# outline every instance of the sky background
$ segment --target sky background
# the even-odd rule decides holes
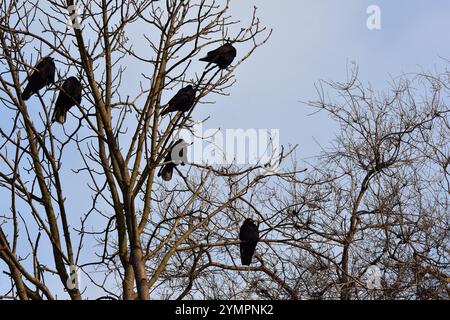
[[[280,129],[281,144],[299,144],[297,156],[301,160],[318,154],[320,150],[319,143],[324,147],[332,140],[336,126],[324,113],[309,115],[314,111],[303,102],[318,99],[314,85],[320,80],[346,81],[348,68],[353,62],[358,65],[360,78],[366,83],[381,91],[388,89],[391,78],[404,74],[424,70],[442,70],[448,65],[442,58],[450,58],[450,43],[448,35],[450,28],[450,1],[446,0],[380,0],[376,1],[354,0],[281,0],[277,1],[257,0],[234,0],[231,5],[231,14],[246,23],[251,16],[253,6],[257,6],[261,23],[274,31],[267,44],[258,49],[253,56],[237,69],[236,76],[237,83],[229,90],[229,97],[215,96],[216,105],[201,105],[193,112],[193,118],[198,120],[211,116],[204,128],[244,128]],[[78,192],[80,183],[86,184],[86,177],[79,176],[68,169],[76,167],[69,162],[80,160],[75,157],[65,163],[67,205],[72,211],[71,223],[79,225],[79,213],[85,213],[91,204]],[[368,5],[378,5],[381,10],[381,30],[369,31],[366,26]],[[126,72],[132,75],[140,74],[140,70],[131,66]],[[4,126],[9,119],[0,119]],[[0,285],[5,278],[0,273]],[[6,266],[0,262],[0,271]],[[86,254],[93,253],[86,248]]]

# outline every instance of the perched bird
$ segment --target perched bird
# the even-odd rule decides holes
[[[206,57],[200,59],[200,61],[203,61],[215,64],[221,69],[226,69],[232,62],[236,56],[237,52],[235,48],[233,47],[231,43],[227,42],[227,43],[216,49],[212,51],[208,52],[208,53]]]
[[[189,110],[193,105],[195,101],[195,97],[196,91],[191,84],[178,91],[176,95],[169,101],[168,106],[161,114],[161,117],[171,112],[180,111],[185,112]]]
[[[63,89],[60,92],[56,101],[55,109],[52,118],[52,122],[58,122],[62,124],[66,121],[66,115],[70,108],[75,105],[81,103],[82,90],[82,86],[80,82],[76,77],[72,76],[65,80],[61,88]]]
[[[250,265],[254,253],[256,248],[256,246],[259,240],[259,234],[258,227],[254,221],[250,218],[247,218],[244,222],[240,229],[239,237],[241,241],[240,248],[241,261],[242,265]]]
[[[172,154],[173,150],[174,152],[174,148],[179,148],[178,155],[179,159],[185,158],[184,157],[184,149],[182,145],[179,144],[184,143],[185,143],[183,139],[179,139],[170,149],[164,161],[167,164],[164,164],[161,168],[158,173],[158,177],[163,177],[161,178],[165,181],[170,181],[172,178],[174,169],[177,165],[174,161],[173,163]],[[181,165],[185,165],[184,162],[181,162]]]
[[[28,78],[28,83],[24,90],[22,94],[22,100],[28,100],[32,95],[36,93],[45,86],[54,83],[55,71],[55,64],[52,57],[45,57],[34,67],[34,71],[32,73]]]

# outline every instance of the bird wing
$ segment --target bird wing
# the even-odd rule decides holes
[[[222,46],[210,52],[211,55],[214,56],[218,56],[229,52],[229,47],[228,47],[224,45],[222,45]]]
[[[72,104],[77,103],[81,103],[81,98],[82,88],[80,83],[79,83],[78,79],[74,78],[69,78],[69,79],[65,81],[62,87],[66,94]]]
[[[191,103],[193,99],[192,91],[188,88],[182,88],[169,102],[169,106],[176,108],[174,109],[185,107]],[[194,92],[194,96],[195,98],[195,94]]]
[[[36,68],[38,71],[41,77],[46,83],[47,85],[51,83],[54,83],[55,73],[55,65],[53,61],[50,61],[44,60],[40,62],[39,62]]]

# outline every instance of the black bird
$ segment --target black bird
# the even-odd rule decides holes
[[[169,101],[168,106],[160,115],[163,116],[171,112],[180,111],[185,112],[189,110],[193,105],[195,101],[195,97],[196,91],[191,84],[178,91],[176,95]]]
[[[158,173],[158,177],[163,177],[161,178],[165,181],[169,181],[172,179],[173,173],[174,168],[178,165],[173,162],[172,161],[172,152],[175,147],[181,143],[185,142],[184,141],[183,139],[179,139],[170,149],[164,161],[167,164],[164,164],[161,168]],[[184,155],[184,148],[181,148],[179,152],[179,158],[182,159]],[[185,165],[182,161],[181,165]]]
[[[55,109],[52,118],[52,122],[58,122],[62,124],[66,121],[66,115],[70,108],[75,105],[81,103],[82,93],[82,86],[80,82],[76,77],[72,76],[65,80],[62,86],[62,90],[60,92],[56,101]]]
[[[54,83],[55,73],[55,64],[52,57],[45,57],[33,68],[35,69],[32,73],[28,78],[28,83],[24,90],[22,94],[22,100],[28,100],[32,95],[36,93],[45,86]]]
[[[254,253],[256,248],[256,246],[259,240],[259,234],[258,227],[255,222],[251,218],[247,218],[244,222],[240,229],[239,237],[241,241],[240,248],[241,261],[242,265],[250,265]]]
[[[220,69],[226,69],[232,62],[236,56],[237,52],[235,48],[233,47],[231,43],[228,42],[220,47],[212,51],[208,52],[207,56],[203,58],[200,59],[200,61],[203,61],[216,64]]]

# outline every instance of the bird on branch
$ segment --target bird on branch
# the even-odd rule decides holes
[[[178,91],[174,97],[169,101],[168,106],[161,114],[161,117],[169,113],[174,112],[179,112],[177,111],[185,112],[189,110],[193,105],[195,101],[196,90],[194,89],[192,85],[188,85]]]

